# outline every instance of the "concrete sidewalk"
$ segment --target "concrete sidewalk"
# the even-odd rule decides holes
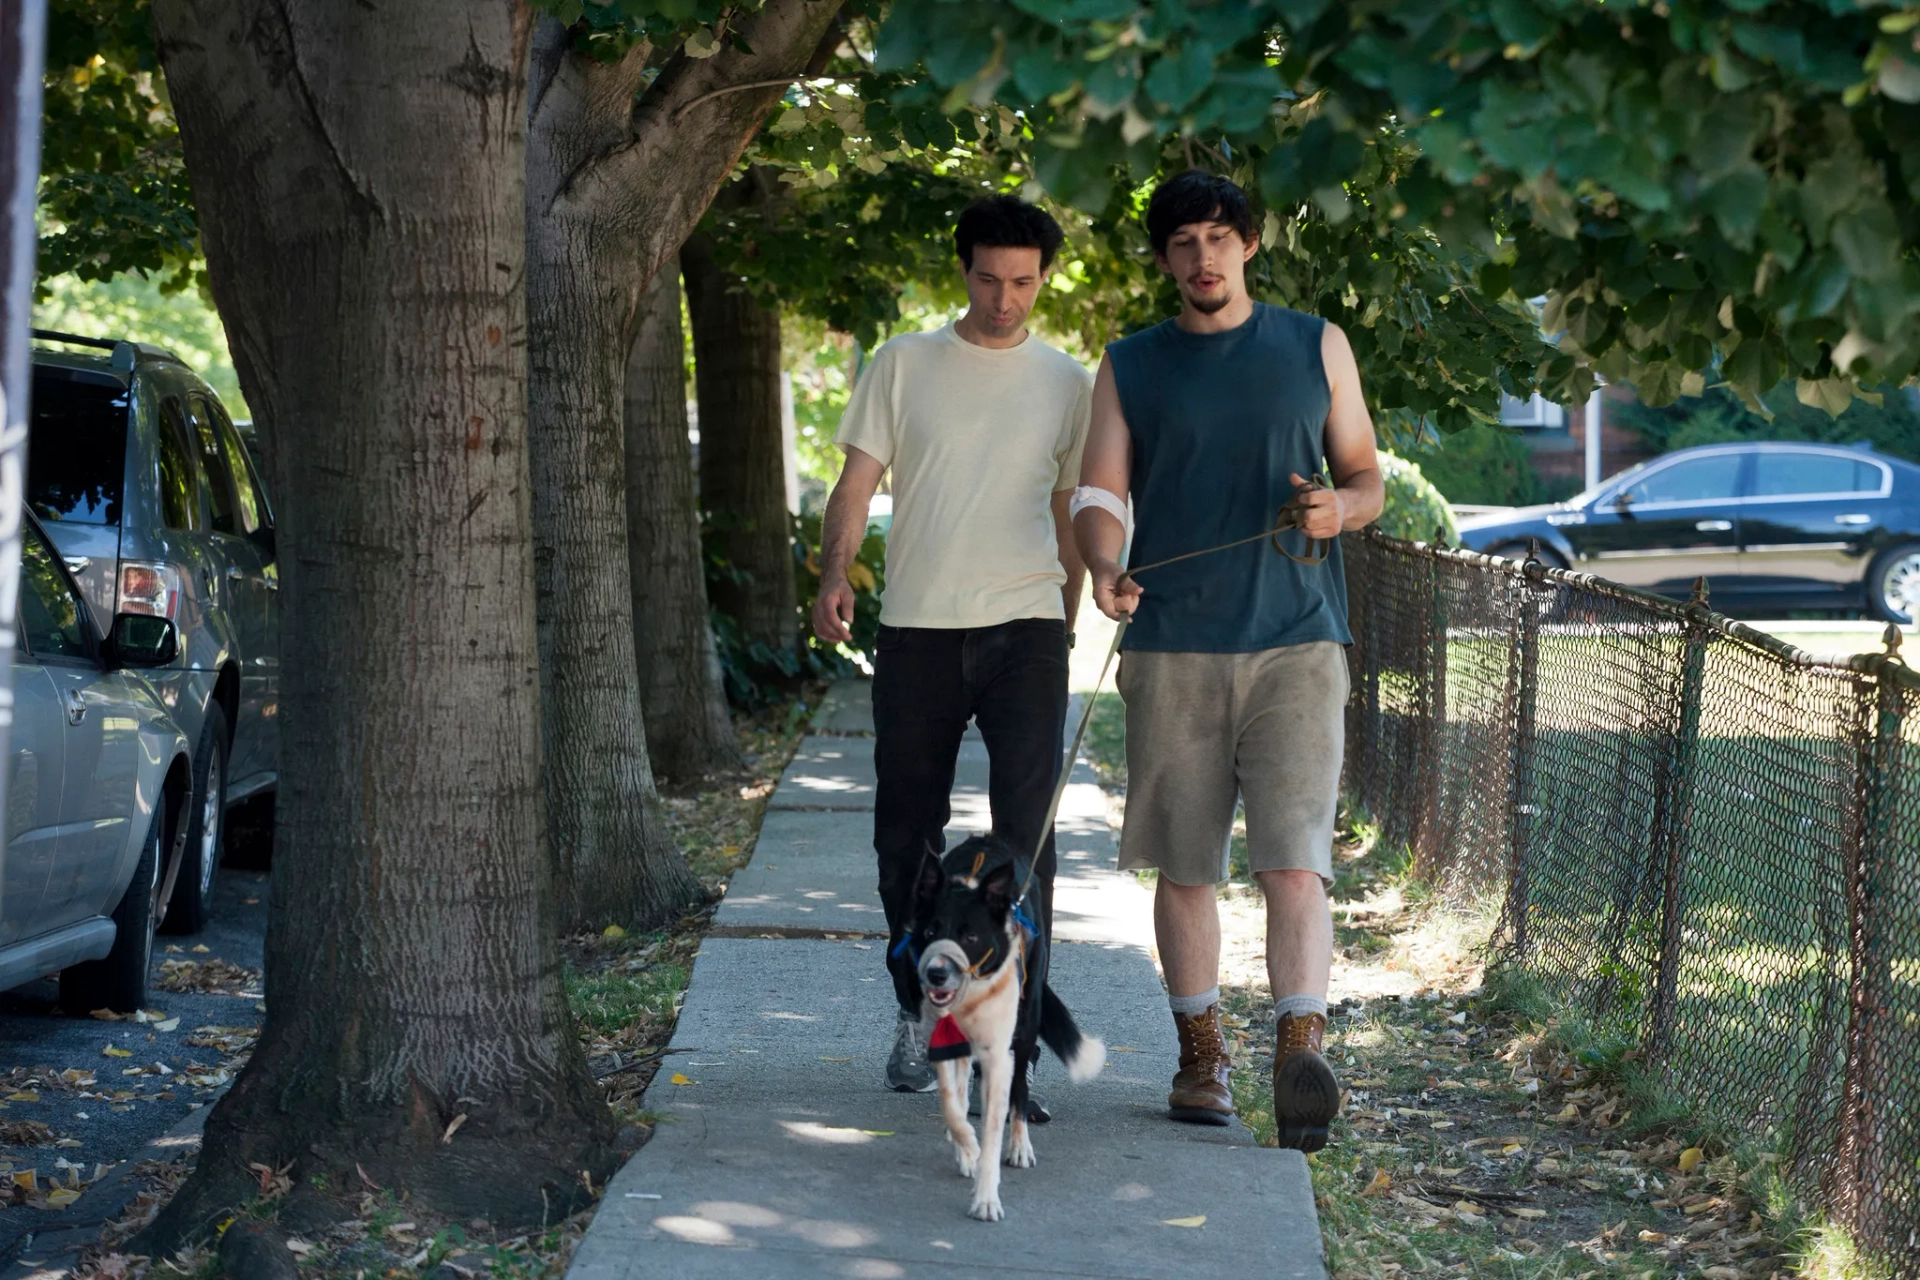
[[[1082,763],[1061,806],[1053,984],[1084,1028],[1110,1045],[1108,1068],[1077,1088],[1049,1056],[1037,1079],[1057,1118],[1033,1130],[1038,1167],[1003,1172],[1004,1223],[968,1219],[969,1184],[956,1174],[934,1095],[891,1094],[881,1083],[894,1020],[871,847],[872,761],[864,689],[851,681],[835,688],[774,795],[751,862],[736,876],[695,965],[672,1046],[683,1050],[649,1088],[645,1105],[665,1115],[651,1140],[615,1178],[571,1266],[570,1280],[638,1280],[642,1277],[893,1277],[1007,1275],[1167,1278],[1203,1275],[1318,1277],[1325,1274],[1307,1167],[1299,1153],[1257,1149],[1244,1128],[1206,1129],[1167,1122],[1163,1105],[1176,1054],[1164,995],[1151,955],[1150,894],[1117,871],[1103,795]],[[986,763],[977,740],[963,746],[950,840],[986,828]],[[1198,1228],[1169,1225],[1205,1216]]]

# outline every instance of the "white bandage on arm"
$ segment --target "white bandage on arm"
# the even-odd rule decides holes
[[[1070,520],[1076,519],[1081,512],[1090,508],[1099,508],[1118,520],[1130,541],[1132,530],[1132,520],[1129,505],[1118,495],[1103,488],[1083,485],[1076,488],[1070,501]]]

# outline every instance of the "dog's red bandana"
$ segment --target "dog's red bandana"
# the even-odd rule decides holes
[[[971,1057],[970,1043],[952,1015],[945,1015],[938,1020],[929,1041],[928,1060],[935,1062]]]

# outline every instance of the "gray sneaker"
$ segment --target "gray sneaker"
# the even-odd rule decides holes
[[[918,1017],[902,1011],[897,1024],[896,1039],[886,1067],[886,1085],[894,1091],[921,1093],[933,1091],[938,1085],[934,1066],[928,1060],[928,1041]]]

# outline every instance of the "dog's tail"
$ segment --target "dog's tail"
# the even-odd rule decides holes
[[[1066,1007],[1050,986],[1043,987],[1039,1033],[1041,1038],[1066,1067],[1070,1079],[1077,1083],[1090,1079],[1100,1071],[1106,1061],[1106,1047],[1100,1039],[1083,1035]]]

